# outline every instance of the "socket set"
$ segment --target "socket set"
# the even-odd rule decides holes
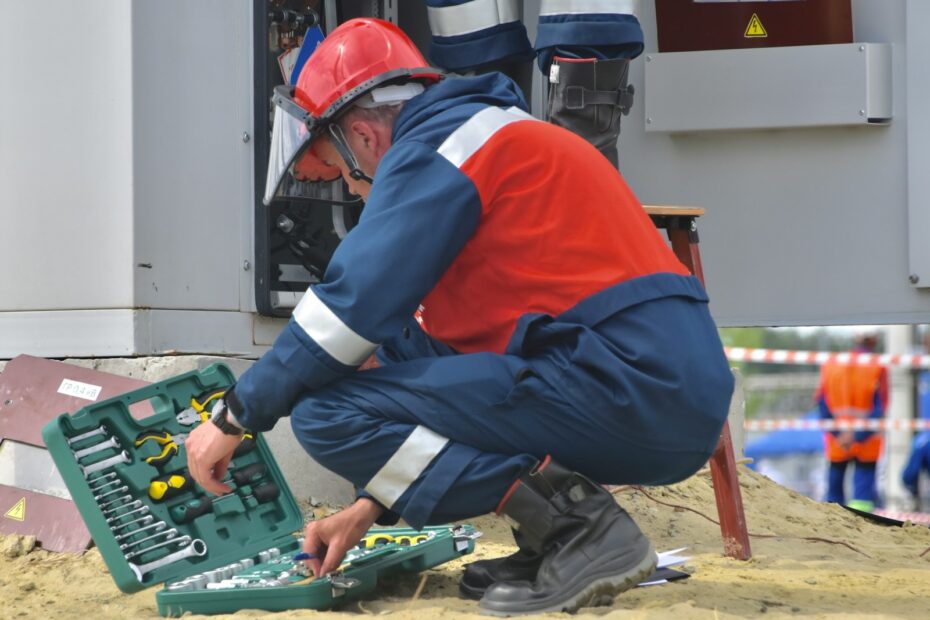
[[[315,580],[303,561],[304,554],[300,553],[302,539],[292,537],[286,546],[272,547],[217,568],[190,575],[171,582],[156,596],[161,616],[176,616],[187,612],[198,614],[231,613],[246,608],[279,611],[298,608],[329,609],[369,595],[383,576],[400,572],[417,572],[425,570],[472,552],[480,532],[467,525],[454,526],[432,526],[420,531],[404,528],[377,528],[370,530],[358,547],[351,549],[336,572]]]
[[[275,611],[296,608],[325,609],[370,593],[384,571],[423,570],[472,551],[477,533],[467,527],[426,528],[423,532],[394,528],[372,530],[335,573],[315,580],[299,557],[303,517],[265,441],[259,436],[246,435],[234,454],[224,481],[233,489],[224,496],[212,497],[194,483],[188,473],[184,443],[191,430],[208,421],[212,405],[235,380],[227,366],[217,364],[184,374],[57,417],[43,428],[43,439],[117,586],[127,594],[163,583],[167,584],[155,597],[161,615],[232,613],[245,607]],[[145,400],[155,413],[138,421],[130,413],[130,407]]]

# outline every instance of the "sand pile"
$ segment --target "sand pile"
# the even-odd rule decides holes
[[[754,559],[746,563],[724,558],[718,527],[693,511],[715,518],[716,510],[709,477],[700,476],[670,487],[644,489],[652,499],[636,489],[619,490],[616,497],[627,507],[661,551],[686,546],[692,559],[684,568],[692,578],[660,586],[637,589],[619,596],[611,608],[584,609],[578,616],[608,616],[612,618],[734,618],[741,617],[844,618],[930,618],[930,552],[930,528],[922,526],[888,527],[875,525],[836,506],[816,503],[745,469],[740,472],[750,532],[763,536],[752,538]],[[158,618],[153,590],[131,595],[120,594],[110,578],[98,552],[93,549],[81,555],[55,554],[32,548],[34,543],[23,537],[0,537],[0,618]],[[457,598],[457,581],[464,562],[513,551],[509,529],[497,519],[487,517],[473,521],[485,533],[474,555],[429,572],[425,587],[417,601],[411,601],[421,577],[401,576],[389,579],[378,591],[378,598],[350,605],[341,612],[290,611],[277,614],[241,611],[234,618],[357,615],[388,615],[403,620],[430,618],[462,618],[477,614],[476,603]]]

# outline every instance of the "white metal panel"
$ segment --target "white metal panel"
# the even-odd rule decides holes
[[[0,314],[0,358],[12,358],[22,353],[43,357],[96,356],[102,357],[135,355],[134,319],[132,310],[77,310],[72,311],[24,312],[7,312]]]
[[[152,267],[136,267],[136,307],[239,310],[244,260],[242,249],[244,215],[252,210],[251,177],[252,140],[244,141],[244,134],[251,134],[251,3],[216,0],[134,0],[132,29],[135,184],[134,188],[136,263]]]
[[[908,162],[907,191],[908,205],[909,275],[911,284],[922,288],[930,286],[930,204],[930,131],[930,82],[928,68],[930,64],[930,37],[926,37],[925,28],[930,21],[930,3],[925,0],[907,0],[906,16],[909,62],[907,68],[907,108],[918,112],[910,116],[908,123],[909,140],[907,144]]]
[[[130,22],[131,4],[126,2],[48,0],[42,3],[5,1],[0,4],[0,230],[0,311],[43,309],[129,306],[132,302],[132,132]]]
[[[670,132],[839,126],[869,126],[874,123],[891,121],[892,113],[892,52],[890,44],[846,44],[649,54],[645,55],[646,131]]]
[[[713,313],[721,325],[772,325],[905,323],[930,321],[930,294],[911,287],[908,281],[908,141],[930,139],[915,132],[906,102],[906,65],[912,43],[905,38],[905,0],[882,2],[853,0],[856,41],[893,44],[894,122],[888,127],[868,131],[846,128],[713,132],[674,134],[646,133],[643,97],[651,96],[643,82],[643,61],[633,62],[632,77],[638,93],[631,116],[623,118],[619,168],[645,203],[693,205],[708,209],[699,222],[702,254]],[[641,18],[645,30],[648,54],[656,51],[655,11],[651,3],[643,3]],[[925,228],[910,233],[926,239],[930,231]],[[765,75],[747,77],[747,89]]]

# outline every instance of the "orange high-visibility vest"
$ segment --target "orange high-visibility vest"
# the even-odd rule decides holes
[[[875,398],[878,393],[882,415],[887,407],[888,389],[887,370],[881,366],[857,366],[833,364],[826,364],[821,367],[821,377],[817,398],[823,397],[834,419],[839,420],[867,419],[875,408]],[[876,462],[880,456],[882,445],[882,434],[875,433],[863,441],[854,443],[846,450],[831,433],[825,433],[825,449],[828,459],[832,462],[840,462],[855,459],[865,462]]]

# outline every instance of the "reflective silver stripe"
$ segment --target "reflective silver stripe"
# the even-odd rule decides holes
[[[541,0],[540,16],[562,15],[569,14],[602,14],[606,13],[615,14],[636,14],[635,5],[635,0]]]
[[[428,18],[431,31],[434,36],[449,37],[466,34],[490,28],[502,24],[518,21],[520,17],[520,0],[472,0],[460,5],[441,7],[428,7]]]
[[[495,133],[505,126],[513,122],[536,119],[515,106],[505,110],[498,107],[488,107],[475,114],[445,139],[437,152],[457,167],[461,167],[465,161],[484,145]]]
[[[421,474],[449,441],[448,439],[423,426],[417,426],[395,453],[374,476],[365,488],[367,492],[385,506],[390,509],[400,497]]]
[[[350,366],[356,366],[365,361],[378,346],[360,336],[338,318],[316,295],[311,287],[307,291],[293,312],[293,317],[303,330],[327,353],[341,363]]]

